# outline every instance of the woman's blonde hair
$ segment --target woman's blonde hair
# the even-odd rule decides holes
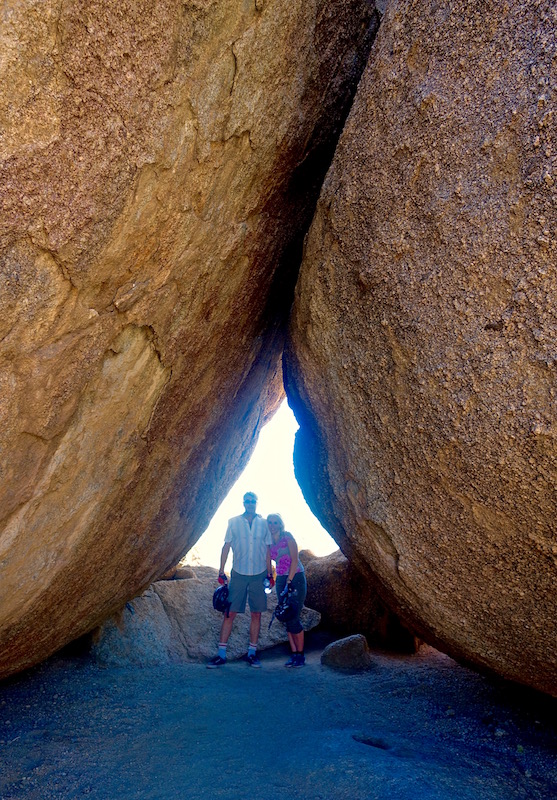
[[[282,533],[284,533],[285,529],[285,525],[283,520],[280,514],[276,513],[272,513],[267,516],[267,521],[268,523],[271,518],[275,518],[278,520],[281,532]]]

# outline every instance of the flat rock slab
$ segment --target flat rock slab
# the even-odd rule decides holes
[[[108,620],[93,635],[92,654],[99,663],[117,665],[136,665],[145,666],[206,660],[216,654],[222,617],[212,606],[212,596],[217,583],[217,571],[202,567],[202,573],[213,573],[203,577],[157,582],[141,596],[129,602],[119,614]],[[275,619],[269,629],[272,614],[277,602],[276,595],[273,591],[268,597],[268,611],[263,613],[258,650],[264,650],[288,641],[285,626]],[[246,654],[249,640],[250,610],[237,615],[227,649],[227,659],[232,660],[240,658]],[[310,630],[319,624],[321,614],[311,609],[303,608],[300,620],[305,630]]]

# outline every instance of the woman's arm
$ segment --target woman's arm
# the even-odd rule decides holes
[[[287,579],[287,582],[290,583],[297,571],[298,565],[298,549],[297,544],[294,538],[291,535],[287,537],[287,543],[291,561],[290,567]]]

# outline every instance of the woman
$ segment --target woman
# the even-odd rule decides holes
[[[285,667],[301,667],[305,665],[304,644],[304,631],[300,621],[300,616],[307,590],[306,578],[304,568],[299,560],[297,544],[291,533],[285,531],[285,526],[280,514],[271,514],[267,517],[267,521],[273,542],[271,546],[271,560],[275,562],[277,575],[276,582],[276,591],[279,598],[283,592],[289,588],[297,591],[298,612],[295,618],[285,623],[292,654],[286,663]]]

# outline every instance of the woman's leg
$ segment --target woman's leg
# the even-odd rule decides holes
[[[305,663],[304,648],[304,631],[300,621],[300,617],[307,591],[307,585],[304,572],[295,575],[291,585],[296,589],[298,604],[298,612],[297,617],[288,624],[289,634],[293,651],[296,655],[296,661],[295,666],[300,666]]]
[[[281,575],[277,576],[276,583],[276,592],[278,601],[280,602],[281,594],[285,587],[286,586],[287,576]],[[296,654],[296,645],[294,639],[293,634],[287,631],[288,639],[292,654]],[[286,663],[287,666],[291,666],[294,659],[290,658]]]
[[[304,630],[296,634],[288,633],[291,646],[293,652],[303,653],[304,649]]]

